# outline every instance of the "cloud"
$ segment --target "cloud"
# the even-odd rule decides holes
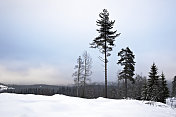
[[[53,66],[49,65],[44,65],[44,64],[37,67],[32,67],[26,68],[22,70],[16,69],[17,70],[13,69],[14,70],[7,68],[9,67],[1,64],[0,65],[0,82],[4,83],[15,84],[51,84],[62,85],[71,83],[70,80],[63,75],[59,70],[59,69]]]

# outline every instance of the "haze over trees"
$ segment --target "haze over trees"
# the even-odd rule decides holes
[[[92,49],[93,48],[98,48],[101,53],[104,54],[104,58],[103,61],[105,65],[104,67],[105,73],[105,93],[104,97],[108,98],[106,97],[108,96],[107,93],[108,93],[107,90],[107,65],[108,61],[107,57],[111,55],[110,52],[111,50],[112,52],[112,48],[115,44],[114,43],[116,37],[120,35],[120,33],[115,33],[118,31],[111,31],[111,29],[112,29],[115,22],[115,20],[113,21],[112,22],[109,18],[109,11],[108,13],[107,9],[103,9],[103,10],[104,11],[99,14],[100,20],[96,20],[97,26],[101,27],[96,31],[99,33],[99,36],[94,39],[92,43],[90,43]]]

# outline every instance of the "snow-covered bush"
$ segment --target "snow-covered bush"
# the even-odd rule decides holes
[[[171,97],[173,98],[167,98],[166,100],[166,104],[171,106],[172,108],[176,108],[176,97]]]

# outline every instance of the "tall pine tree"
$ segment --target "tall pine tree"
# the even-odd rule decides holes
[[[167,81],[166,81],[164,73],[162,72],[160,80],[160,90],[159,91],[160,95],[159,99],[160,97],[159,101],[165,103],[165,99],[169,97],[169,90],[167,86]]]
[[[135,63],[134,60],[135,56],[134,56],[132,51],[127,47],[126,49],[122,49],[118,54],[118,56],[119,56],[121,57],[117,64],[121,64],[119,65],[124,66],[123,70],[119,73],[119,79],[124,79],[125,81],[125,98],[127,98],[127,80],[129,80],[133,82],[134,82],[133,76],[134,76],[135,67]]]
[[[100,20],[97,20],[97,26],[100,26],[100,29],[97,29],[97,30],[99,34],[99,36],[94,39],[92,43],[90,43],[92,49],[93,48],[99,48],[100,51],[103,55],[104,53],[104,58],[103,62],[105,63],[105,97],[107,97],[107,64],[108,62],[107,57],[111,55],[109,52],[112,51],[112,47],[115,45],[114,42],[116,37],[120,35],[120,33],[118,34],[116,34],[116,31],[111,31],[111,29],[112,29],[115,22],[115,20],[113,21],[109,20],[109,11],[108,13],[107,9],[103,9],[103,10],[104,11],[99,14]]]
[[[155,64],[154,62],[152,66],[151,67],[151,71],[150,69],[148,83],[147,82],[148,85],[148,92],[147,90],[148,95],[147,99],[151,100],[152,101],[158,101],[159,99],[159,95],[160,97],[159,92],[159,87],[160,89],[159,84],[159,79],[158,70]]]

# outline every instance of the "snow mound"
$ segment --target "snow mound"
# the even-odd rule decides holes
[[[0,85],[0,91],[3,91],[8,89],[8,87],[3,85]]]
[[[3,85],[0,85],[0,92],[10,89],[14,89],[14,88]]]
[[[62,95],[47,96],[35,95],[31,95],[33,94],[28,95],[14,94],[13,94],[4,93],[0,94],[0,113],[1,117],[176,117],[176,110],[164,104],[160,103],[156,103],[155,106],[149,105],[150,104],[145,104],[146,102],[135,100],[118,100],[101,98],[95,99],[84,99],[75,97],[71,97]],[[165,105],[163,106],[157,106],[159,105]]]

